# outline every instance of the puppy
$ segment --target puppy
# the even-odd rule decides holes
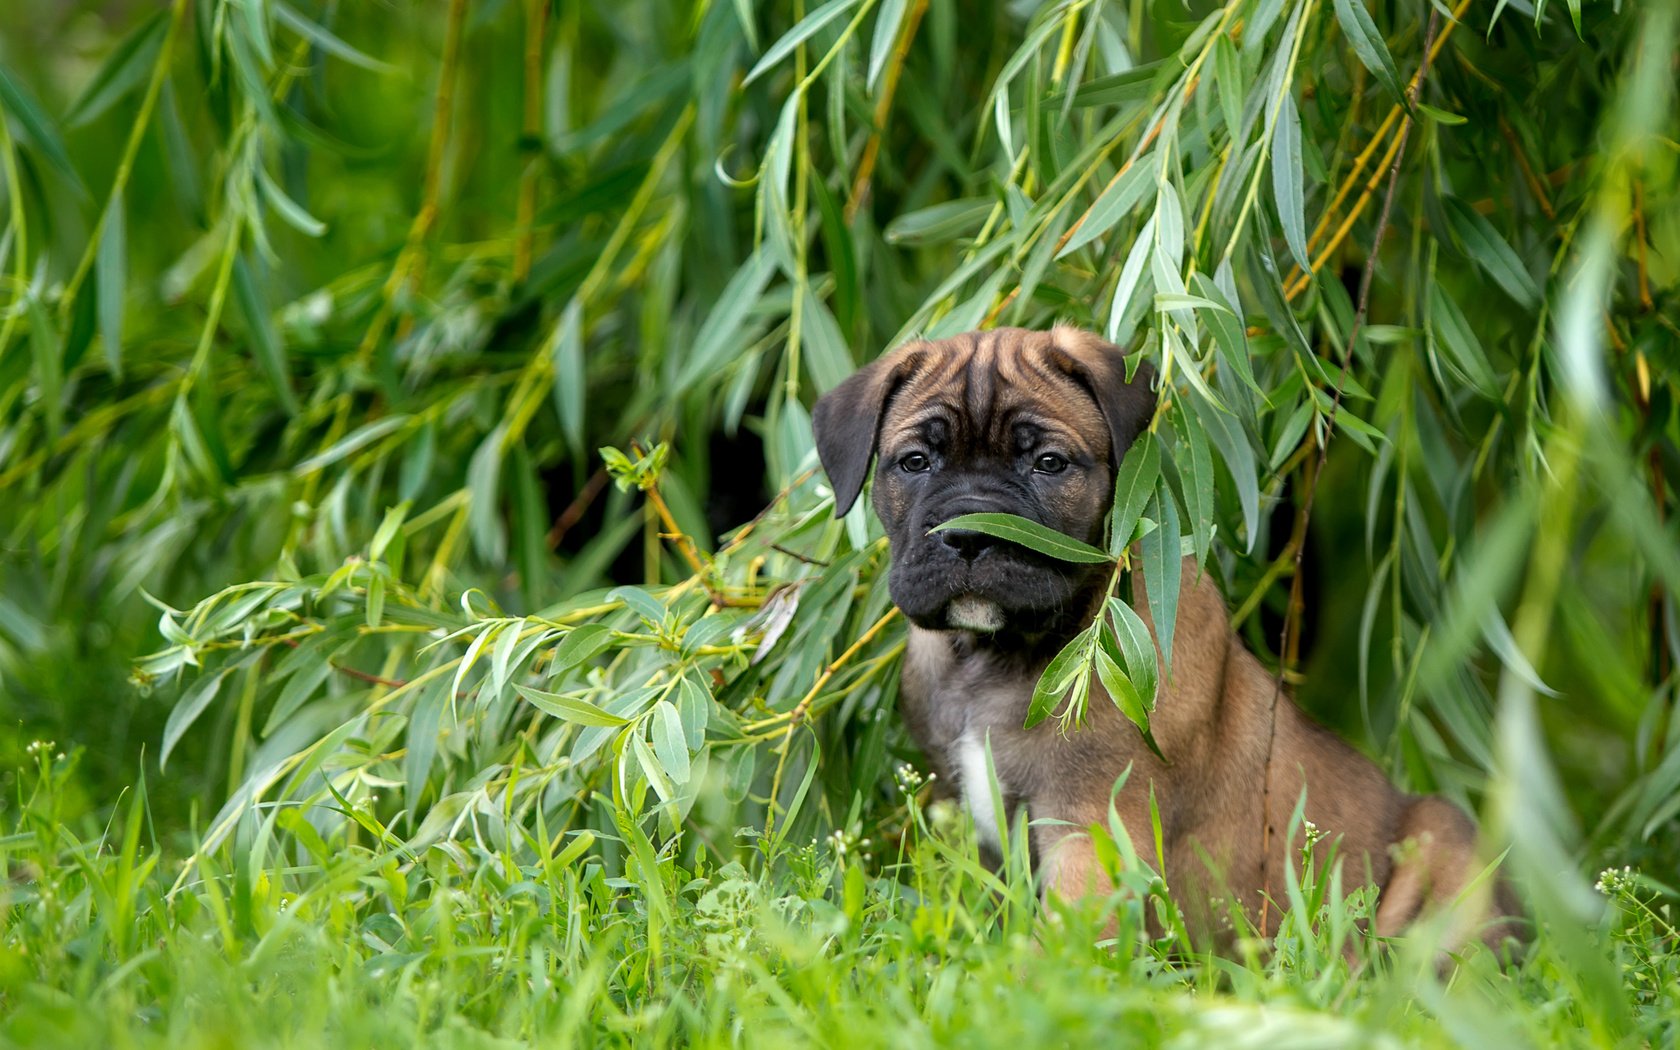
[[[1059,326],[1048,332],[1003,328],[903,346],[854,374],[818,402],[813,417],[817,449],[843,515],[858,498],[873,459],[878,461],[872,502],[890,538],[890,595],[911,623],[900,694],[904,719],[942,784],[962,798],[995,859],[998,825],[1024,809],[1032,824],[1030,848],[1048,890],[1069,897],[1112,889],[1083,828],[1106,823],[1114,782],[1129,766],[1130,778],[1114,804],[1129,835],[1140,844],[1150,840],[1149,795],[1153,788],[1162,824],[1164,873],[1196,926],[1210,927],[1209,895],[1232,895],[1256,919],[1263,893],[1282,899],[1285,864],[1298,863],[1300,843],[1284,841],[1289,816],[1305,787],[1307,821],[1340,839],[1348,875],[1380,887],[1374,932],[1395,935],[1424,912],[1454,906],[1450,948],[1469,937],[1485,914],[1514,915],[1503,886],[1483,890],[1476,901],[1456,901],[1478,872],[1475,825],[1444,798],[1402,794],[1369,759],[1305,717],[1287,696],[1274,700],[1275,679],[1235,637],[1221,596],[1209,577],[1184,561],[1171,673],[1160,686],[1151,727],[1166,762],[1154,754],[1094,680],[1085,725],[1064,735],[1053,720],[1023,729],[1033,686],[1050,659],[1097,614],[1112,567],[1064,563],[974,531],[930,529],[963,513],[1013,513],[1087,542],[1100,545],[1117,466],[1154,413],[1153,371],[1144,365],[1129,382],[1120,350],[1089,333]],[[995,813],[985,769],[988,744],[1006,813]],[[1141,575],[1135,573],[1132,606],[1154,633]],[[1269,814],[1263,812],[1268,742],[1274,752]],[[1491,943],[1511,930],[1498,918],[1480,931]],[[1276,932],[1278,908],[1268,908],[1267,933]]]

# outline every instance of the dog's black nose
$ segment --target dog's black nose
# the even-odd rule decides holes
[[[997,542],[995,537],[977,531],[961,529],[947,529],[939,533],[946,545],[966,560],[973,561],[987,548]]]

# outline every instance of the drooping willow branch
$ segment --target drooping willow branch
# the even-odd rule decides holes
[[[1341,357],[1340,371],[1331,404],[1325,419],[1316,461],[1307,477],[1306,492],[1292,538],[1294,562],[1290,601],[1286,609],[1279,647],[1280,660],[1269,705],[1266,754],[1262,796],[1262,836],[1261,869],[1263,890],[1259,926],[1263,933],[1267,928],[1271,895],[1270,846],[1273,830],[1271,797],[1275,762],[1276,711],[1289,661],[1284,655],[1299,632],[1301,577],[1305,542],[1319,481],[1322,476],[1359,333],[1368,313],[1370,292],[1380,251],[1387,231],[1412,119],[1404,116],[1399,129],[1388,174],[1388,183],[1361,278],[1355,312]],[[1425,35],[1421,65],[1408,90],[1409,108],[1415,108],[1430,67],[1440,16],[1439,9],[1432,9]]]

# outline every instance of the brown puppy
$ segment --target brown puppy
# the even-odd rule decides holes
[[[1393,935],[1429,909],[1452,905],[1479,870],[1471,819],[1445,798],[1404,795],[1369,760],[1305,717],[1287,696],[1276,704],[1271,814],[1261,812],[1275,678],[1235,639],[1222,598],[1209,577],[1185,561],[1170,680],[1162,683],[1151,728],[1168,762],[1157,759],[1095,681],[1085,726],[1064,736],[1052,720],[1022,729],[1034,684],[1051,657],[1096,614],[1110,568],[1058,562],[976,532],[928,530],[960,514],[990,510],[1017,514],[1091,543],[1100,543],[1117,465],[1154,412],[1153,371],[1144,365],[1128,383],[1120,350],[1088,333],[1060,326],[1049,332],[1002,329],[907,345],[865,367],[819,401],[813,418],[817,445],[841,515],[856,501],[873,458],[880,460],[872,497],[891,544],[890,594],[911,622],[900,703],[909,728],[947,789],[962,796],[985,843],[996,849],[998,824],[1024,807],[1033,825],[1031,845],[1047,886],[1066,896],[1108,891],[1109,884],[1082,829],[1106,822],[1113,784],[1129,766],[1133,772],[1116,802],[1122,822],[1139,846],[1148,841],[1150,788],[1161,810],[1165,874],[1200,926],[1211,916],[1193,899],[1231,892],[1254,917],[1263,892],[1282,899],[1284,864],[1298,863],[1299,844],[1283,841],[1289,815],[1305,786],[1307,821],[1340,839],[1349,884],[1367,878],[1380,889],[1375,932]],[[1456,904],[1451,941],[1462,942],[1489,911],[1486,889],[1477,900]],[[988,743],[1006,813],[994,813],[985,768]],[[1139,575],[1132,605],[1154,632]],[[1510,931],[1498,920],[1481,930],[1489,941]],[[1497,914],[1514,914],[1500,889]],[[1264,860],[1266,817],[1274,829]]]

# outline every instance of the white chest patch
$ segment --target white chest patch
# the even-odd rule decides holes
[[[953,599],[947,610],[947,619],[952,627],[984,633],[995,633],[1003,628],[1005,620],[1003,610],[995,603],[969,594]]]
[[[987,763],[984,740],[971,728],[962,734],[957,743],[957,763],[960,769],[961,785],[964,803],[974,822],[979,840],[991,849],[1000,853],[1002,849],[998,820]],[[1005,793],[1002,782],[998,784],[1000,796]]]

